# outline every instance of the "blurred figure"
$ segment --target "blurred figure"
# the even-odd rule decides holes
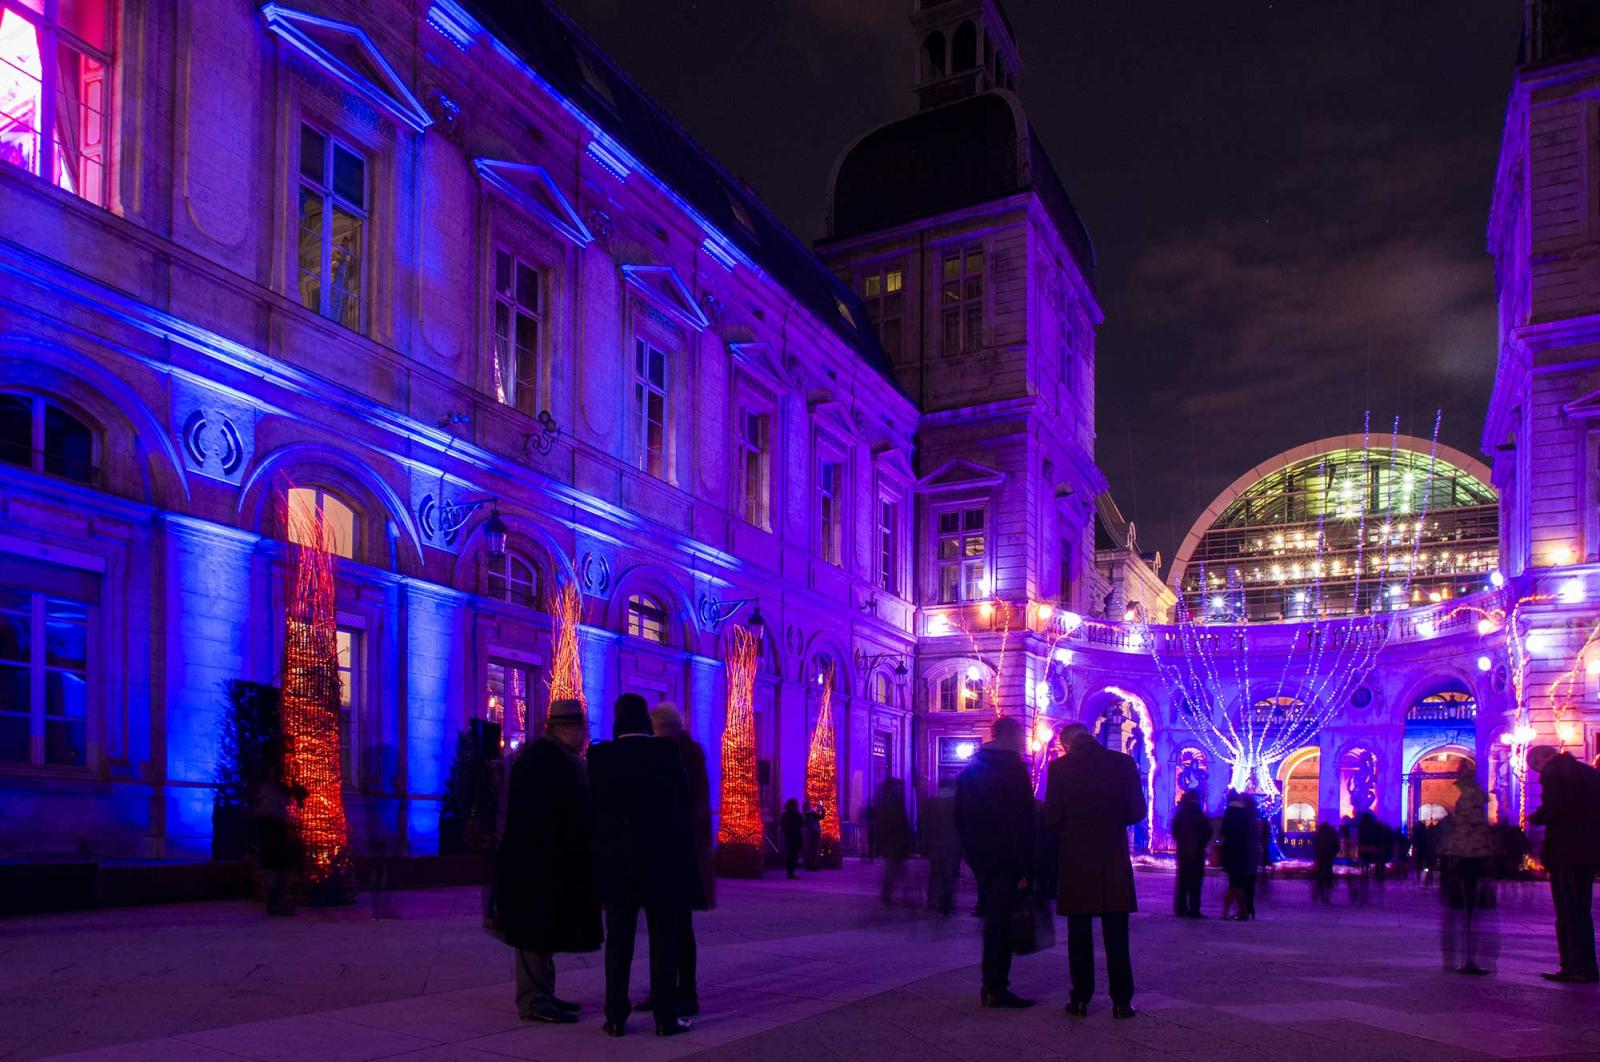
[[[1492,924],[1494,905],[1492,866],[1495,854],[1495,839],[1487,815],[1487,796],[1476,781],[1474,768],[1463,764],[1457,775],[1458,798],[1455,809],[1443,823],[1437,849],[1441,860],[1441,898],[1445,906],[1441,929],[1444,968],[1470,975],[1485,975],[1498,949]]]
[[[1437,875],[1435,867],[1437,828],[1424,822],[1420,822],[1415,826],[1413,845],[1419,883],[1427,887],[1437,882]]]
[[[692,911],[714,907],[715,867],[712,843],[712,818],[709,781],[704,750],[687,734],[681,713],[671,703],[660,703],[651,710],[650,717],[654,736],[672,741],[678,749],[687,782],[693,857],[700,884],[699,900],[681,911],[678,935],[678,975],[674,986],[676,1014],[681,1017],[693,1017],[699,1013],[696,972],[697,968],[697,946],[693,926]],[[655,1011],[656,984],[652,981],[650,994],[633,1009],[637,1011]]]
[[[1314,870],[1312,895],[1314,902],[1330,904],[1334,881],[1334,863],[1339,853],[1340,843],[1337,830],[1327,821],[1322,821],[1318,826],[1313,837]]]
[[[797,876],[796,871],[800,860],[803,844],[804,817],[795,798],[789,798],[779,820],[779,825],[785,841],[786,877],[794,880]]]
[[[495,860],[493,903],[495,926],[506,943],[515,948],[516,1004],[520,1019],[548,1023],[575,1023],[578,1005],[556,997],[554,954],[590,952],[602,947],[600,903],[593,878],[591,843],[592,810],[585,767],[581,755],[588,732],[581,704],[573,699],[552,702],[543,735],[517,755],[510,772],[505,826]]]
[[[1550,874],[1560,959],[1560,970],[1542,975],[1547,980],[1572,983],[1600,982],[1593,917],[1593,887],[1600,860],[1600,772],[1569,754],[1549,746],[1539,746],[1528,752],[1528,768],[1538,773],[1541,790],[1541,805],[1528,820],[1545,828],[1541,859]]]
[[[1510,881],[1520,878],[1526,860],[1532,849],[1525,831],[1514,822],[1503,821],[1497,825],[1497,850],[1498,854],[1496,872],[1498,878],[1503,881]]]
[[[954,816],[962,850],[977,879],[980,905],[984,911],[981,1006],[1021,1009],[1034,1004],[1009,991],[1009,975],[1013,954],[1009,923],[1019,903],[1025,902],[1033,868],[1036,810],[1030,776],[1022,755],[1026,740],[1022,723],[1008,715],[993,722],[990,741],[981,746],[958,777]]]
[[[1351,900],[1354,906],[1366,906],[1370,899],[1370,888],[1375,864],[1378,860],[1381,841],[1380,823],[1371,810],[1361,812],[1355,824],[1357,874],[1350,878]]]
[[[881,784],[874,803],[878,854],[882,856],[884,865],[880,888],[880,898],[884,906],[890,906],[903,877],[910,844],[910,826],[905,804],[904,784],[899,778],[886,778]]]
[[[955,818],[955,798],[949,787],[940,787],[938,794],[923,805],[920,822],[923,847],[929,866],[928,905],[937,913],[947,916],[953,914],[960,871],[961,845]]]
[[[589,755],[589,774],[594,808],[596,861],[606,913],[605,976],[605,1033],[622,1037],[630,1011],[629,986],[640,909],[645,912],[649,942],[649,967],[652,986],[675,985],[678,978],[678,941],[685,911],[704,901],[694,859],[687,778],[676,743],[654,737],[646,701],[636,694],[625,694],[616,700],[612,741],[597,744]],[[690,1029],[676,1014],[677,1000],[669,993],[657,992],[653,998],[656,1035],[676,1035]]]
[[[1254,918],[1256,914],[1255,902],[1258,895],[1263,898],[1267,896],[1272,878],[1272,868],[1274,861],[1274,841],[1271,822],[1257,807],[1259,841],[1259,868],[1256,887],[1251,893],[1248,900],[1248,917]]]
[[[808,800],[803,811],[804,824],[803,832],[804,840],[804,865],[806,869],[813,871],[819,870],[821,865],[821,826],[823,818],[826,814],[826,808],[822,804],[812,805]]]
[[[281,739],[269,742],[264,753],[265,773],[254,797],[253,812],[253,828],[257,860],[267,879],[266,913],[271,916],[288,916],[296,913],[288,889],[300,867],[302,850],[292,818],[291,806],[301,806],[309,795],[304,786],[287,782],[287,747]]]
[[[1177,917],[1204,918],[1201,908],[1201,900],[1206,852],[1214,831],[1201,805],[1198,792],[1194,790],[1185,790],[1180,798],[1171,823],[1171,831],[1176,849],[1177,873],[1174,912]]]
[[[1254,799],[1247,794],[1234,793],[1224,812],[1220,829],[1223,867],[1227,876],[1228,888],[1224,898],[1222,917],[1226,920],[1246,920],[1253,916],[1255,887],[1260,865],[1260,833]]]
[[[1094,988],[1093,918],[1100,918],[1113,1018],[1134,1018],[1134,987],[1128,931],[1130,914],[1138,908],[1128,844],[1128,828],[1144,820],[1148,810],[1136,763],[1129,755],[1102,747],[1084,725],[1072,724],[1062,730],[1062,743],[1068,752],[1048,765],[1044,821],[1059,837],[1057,913],[1067,916],[1070,992],[1067,1014],[1085,1017]]]

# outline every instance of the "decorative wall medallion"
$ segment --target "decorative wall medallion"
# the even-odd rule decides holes
[[[252,455],[255,418],[253,409],[199,389],[180,385],[174,393],[174,423],[178,425],[179,444],[186,468],[200,475],[232,484],[239,483]]]
[[[1352,692],[1350,699],[1351,705],[1359,709],[1365,709],[1371,704],[1373,696],[1371,689],[1365,686],[1361,686]]]
[[[592,596],[604,596],[610,587],[610,577],[609,562],[605,557],[597,555],[591,551],[586,551],[580,558],[578,564],[578,574],[583,592]]]

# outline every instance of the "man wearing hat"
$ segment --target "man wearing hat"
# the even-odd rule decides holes
[[[700,900],[700,884],[693,856],[688,783],[676,742],[654,736],[647,704],[639,695],[625,694],[616,701],[612,741],[596,745],[589,754],[589,774],[594,803],[596,862],[606,914],[607,939],[605,953],[606,995],[604,1032],[621,1037],[631,1006],[628,992],[639,910],[645,912],[650,944],[650,976],[653,987],[678,984],[678,937],[685,912]],[[652,998],[657,1035],[677,1035],[690,1027],[677,1016],[677,992],[657,991]]]
[[[576,1022],[577,1005],[556,997],[554,954],[595,951],[602,945],[600,907],[594,883],[591,847],[592,811],[585,767],[581,755],[588,734],[581,704],[574,699],[553,701],[542,737],[525,748],[512,766],[509,777],[506,822],[496,861],[494,896],[496,923],[506,942],[516,949],[516,1002],[521,1019],[555,1024]]]

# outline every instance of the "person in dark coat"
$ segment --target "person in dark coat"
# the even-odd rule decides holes
[[[1541,859],[1549,873],[1554,906],[1561,969],[1541,975],[1547,980],[1571,983],[1593,983],[1600,981],[1592,907],[1594,882],[1600,865],[1600,772],[1569,754],[1544,745],[1529,751],[1527,765],[1539,775],[1542,805],[1528,817],[1530,822],[1545,827]]]
[[[803,811],[804,869],[815,871],[821,869],[821,853],[822,821],[827,812],[821,804],[813,805],[808,800]]]
[[[873,805],[877,835],[876,840],[877,852],[884,858],[884,866],[880,887],[880,898],[883,905],[888,906],[894,902],[894,895],[903,877],[910,846],[910,824],[906,809],[904,782],[897,778],[887,778],[881,783]]]
[[[287,748],[282,740],[267,742],[264,754],[266,773],[257,786],[252,805],[252,821],[256,859],[267,880],[267,914],[273,916],[294,915],[295,909],[289,894],[291,880],[301,867],[303,851],[293,820],[292,807],[302,806],[309,795],[305,787],[287,780],[286,758]]]
[[[1204,918],[1201,908],[1201,902],[1206,852],[1214,831],[1201,805],[1198,792],[1186,789],[1180,798],[1171,823],[1171,832],[1174,840],[1178,868],[1175,901],[1175,913],[1177,917]]]
[[[1009,990],[1009,975],[1013,954],[1009,924],[1018,903],[1025,902],[1033,871],[1035,848],[1036,808],[1028,770],[1022,756],[1025,738],[1023,725],[1013,717],[1001,717],[992,724],[991,740],[980,748],[957,778],[955,818],[962,851],[977,880],[980,906],[984,912],[981,1003],[984,1007],[1031,1008],[1033,1001],[1018,996]]]
[[[1126,830],[1145,819],[1148,809],[1136,763],[1129,755],[1102,747],[1081,723],[1063,729],[1062,742],[1068,752],[1049,765],[1043,821],[1059,835],[1057,909],[1068,918],[1068,952],[1071,986],[1067,1013],[1085,1017],[1094,986],[1093,919],[1099,916],[1106,958],[1108,986],[1115,1018],[1132,1018],[1134,986],[1128,933],[1129,915],[1138,908]]]
[[[1243,921],[1251,917],[1256,880],[1260,864],[1259,848],[1260,834],[1254,800],[1247,794],[1234,793],[1225,809],[1220,830],[1223,867],[1227,876],[1228,890],[1224,899],[1222,918]]]
[[[704,900],[694,859],[688,782],[676,742],[654,737],[646,701],[636,694],[625,694],[616,701],[612,741],[596,745],[589,754],[589,774],[594,806],[596,862],[606,914],[606,1034],[621,1037],[631,1007],[628,992],[639,910],[645,913],[650,945],[650,975],[652,985],[675,985],[678,978],[678,940],[684,912]],[[657,1035],[676,1035],[690,1028],[677,1014],[675,993],[658,992],[653,999]]]
[[[704,749],[687,734],[682,715],[674,704],[660,703],[650,713],[654,736],[675,742],[687,779],[694,862],[700,881],[700,901],[681,911],[678,938],[678,975],[675,982],[676,1012],[679,1017],[693,1017],[699,1013],[696,970],[698,949],[693,927],[692,911],[710,909],[715,893],[715,865],[712,844],[712,818],[709,780]],[[635,1011],[653,1011],[656,985],[652,980],[650,994],[634,1007]]]
[[[804,817],[799,809],[798,802],[795,798],[788,798],[778,824],[785,840],[786,878],[793,879],[797,877],[796,870],[798,866],[803,846]]]
[[[585,766],[580,756],[588,733],[582,707],[576,700],[553,701],[543,736],[521,751],[510,770],[505,826],[496,857],[493,896],[495,924],[506,943],[516,949],[516,1002],[519,1016],[525,1020],[553,1023],[574,1023],[578,1006],[556,997],[554,954],[595,951],[602,943],[600,904],[593,879],[590,796]]]
[[[1313,880],[1313,902],[1330,903],[1334,879],[1334,864],[1340,850],[1340,841],[1337,829],[1324,820],[1318,826],[1313,836],[1314,873]]]

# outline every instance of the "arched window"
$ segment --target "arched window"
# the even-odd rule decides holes
[[[662,644],[666,644],[668,612],[657,598],[643,593],[630,595],[628,600],[627,631],[629,635]]]
[[[977,67],[977,41],[976,28],[972,22],[964,21],[956,29],[952,38],[952,66],[955,73]]]
[[[516,553],[508,552],[497,560],[490,559],[487,563],[485,578],[485,593],[491,598],[530,608],[539,608],[541,586],[540,569],[534,562]]]
[[[319,487],[292,487],[287,491],[286,538],[293,544],[305,546],[315,545],[315,529],[319,521],[323,529],[324,545],[331,554],[349,559],[355,559],[357,522],[354,510],[336,496]]]
[[[889,673],[880,670],[873,673],[871,681],[871,699],[876,703],[891,706],[894,702],[894,685]]]
[[[936,31],[928,36],[924,43],[924,53],[925,79],[931,79],[942,77],[945,72],[946,48],[944,34]]]
[[[56,404],[35,396],[18,394],[0,394],[0,461],[37,472],[61,477],[83,483],[91,482],[94,470],[94,433],[89,427]]]
[[[1317,824],[1317,813],[1316,808],[1313,804],[1304,802],[1296,802],[1286,806],[1284,810],[1285,832],[1290,833],[1310,833],[1315,831]]]

